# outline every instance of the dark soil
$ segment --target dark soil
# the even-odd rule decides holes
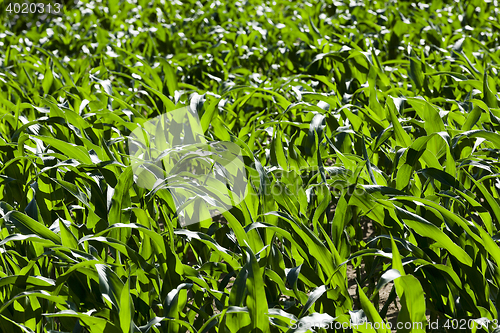
[[[347,266],[348,292],[355,301],[355,310],[360,309],[359,300],[357,293],[357,284],[356,277],[357,279],[356,271],[352,264],[348,263]],[[400,307],[399,299],[396,296],[396,300],[389,305],[385,319],[392,324],[393,330],[391,331],[396,332],[395,328],[397,323],[397,318]],[[379,312],[386,303],[393,287],[393,283],[391,282],[384,286],[379,292]],[[368,220],[363,223],[363,239],[366,243],[373,237],[374,231],[372,222]],[[361,280],[366,274],[363,263],[361,264],[359,268],[361,273]]]

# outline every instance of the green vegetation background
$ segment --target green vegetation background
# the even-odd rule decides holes
[[[422,322],[439,319],[471,320],[466,332],[497,332],[500,252],[498,245],[500,214],[499,188],[500,110],[498,106],[500,29],[498,1],[275,1],[106,1],[69,2],[60,13],[15,14],[11,2],[1,2],[0,51],[0,327],[2,332],[301,332],[316,323],[383,322],[390,303],[399,300],[398,322]],[[135,185],[125,140],[132,130],[149,119],[188,104],[199,115],[207,140],[235,142],[241,147],[250,181],[248,198],[219,218],[181,229],[167,185],[152,192]],[[357,294],[348,294],[347,264],[356,268]],[[379,303],[379,290],[388,283],[392,288],[388,300]],[[359,326],[354,332],[390,331]],[[375,229],[369,239],[363,235],[368,223]]]

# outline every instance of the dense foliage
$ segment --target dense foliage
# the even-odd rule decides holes
[[[498,1],[296,1],[98,0],[65,4],[60,13],[26,14],[7,11],[8,2],[1,3],[0,50],[0,328],[4,332],[304,332],[314,323],[383,322],[391,301],[400,305],[398,322],[421,322],[456,319],[487,326],[467,328],[463,331],[493,332],[497,326],[500,277],[499,127],[500,13]],[[249,181],[247,198],[221,216],[182,228],[167,186],[150,191],[135,184],[126,139],[135,128],[152,118],[187,105],[197,112],[208,141],[230,141],[241,147]],[[348,289],[348,265],[355,266],[357,290],[353,298]],[[391,330],[358,325],[353,331],[385,333]],[[379,303],[379,290],[387,284],[393,287],[388,299]],[[334,332],[331,328],[315,328],[316,332]],[[375,231],[366,238],[368,225]],[[451,326],[438,329],[455,332]]]

